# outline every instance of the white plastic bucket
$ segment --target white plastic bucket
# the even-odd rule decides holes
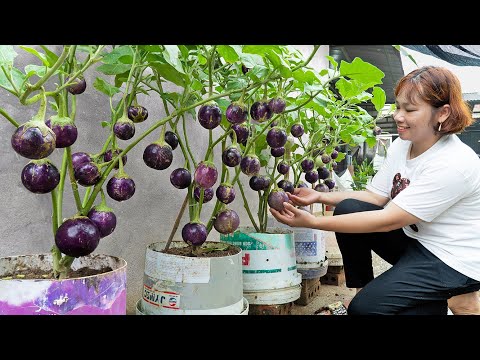
[[[302,276],[297,271],[293,234],[291,230],[279,228],[267,228],[267,233],[257,233],[253,227],[243,227],[238,229],[233,234],[221,235],[220,240],[238,246],[242,249],[243,285],[243,294],[251,304],[282,304],[296,300],[300,297]]]
[[[242,250],[234,255],[218,257],[191,257],[168,254],[161,252],[165,246],[165,242],[159,242],[148,245],[146,252],[145,269],[142,300],[142,311],[148,315],[216,314],[239,314],[244,310],[242,276]],[[181,247],[186,246],[184,242],[172,242],[171,247]]]
[[[197,311],[194,310],[190,311],[186,310],[182,313],[185,315],[210,315],[219,314],[219,313],[213,310]],[[245,296],[242,300],[242,310],[240,313],[234,314],[232,315],[248,315],[249,309],[249,304]],[[143,309],[143,304],[142,299],[139,299],[136,304],[136,315],[146,315]]]

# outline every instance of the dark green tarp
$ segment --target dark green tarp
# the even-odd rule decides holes
[[[454,65],[461,66],[480,66],[480,45],[401,45],[404,47],[420,52],[424,54],[433,56],[443,60]]]

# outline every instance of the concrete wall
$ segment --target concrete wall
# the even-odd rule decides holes
[[[119,203],[107,197],[108,205],[114,209],[117,217],[117,226],[113,234],[102,239],[95,253],[102,253],[123,258],[128,262],[128,313],[132,315],[135,311],[135,302],[141,297],[143,280],[145,248],[151,243],[167,239],[187,190],[174,189],[168,180],[172,169],[183,166],[184,159],[179,147],[175,151],[172,165],[165,171],[153,170],[145,165],[142,158],[144,148],[159,137],[157,131],[147,137],[128,153],[128,158],[125,170],[135,181],[136,191],[133,197],[125,202]],[[51,228],[51,198],[49,194],[41,195],[32,193],[25,189],[20,178],[21,172],[28,160],[15,153],[10,144],[10,139],[15,129],[4,117],[0,118],[0,256],[42,253],[49,252],[54,241]],[[77,97],[77,113],[76,120],[79,136],[72,148],[72,152],[82,151],[99,152],[107,136],[108,129],[100,126],[101,121],[110,119],[108,98],[93,88],[93,83],[98,73],[91,70],[86,72],[87,90]],[[0,88],[0,105],[20,124],[29,120],[37,112],[38,104],[27,107],[20,105],[17,98]],[[149,118],[143,123],[136,124],[136,135],[141,134],[155,121],[165,116],[163,105],[157,96],[147,97],[140,95],[138,102],[149,110]],[[189,133],[205,134],[205,136],[191,136],[191,147],[204,154],[208,143],[208,132],[189,117]],[[71,190],[67,180],[65,195],[64,217],[69,217],[75,214],[75,207]],[[21,68],[30,63],[39,64],[37,59],[16,46],[16,50],[19,55],[14,64]],[[237,188],[238,197],[230,206],[240,215],[242,225],[250,225],[240,194]],[[318,69],[327,67],[328,46],[322,46],[312,62],[313,66]],[[248,178],[242,174],[240,178],[247,187],[246,191],[253,214],[257,211],[257,195],[248,189]],[[49,158],[60,168],[63,150],[56,150]],[[181,228],[188,219],[185,215],[173,240],[181,240]],[[313,46],[307,45],[297,46],[307,56]],[[214,200],[204,205],[207,214],[213,210]],[[208,240],[219,240],[218,232],[213,230]],[[220,166],[220,155],[217,150],[215,157],[217,166]],[[118,140],[120,146],[130,142]],[[49,107],[47,117],[54,114]],[[80,187],[82,197],[86,188]]]

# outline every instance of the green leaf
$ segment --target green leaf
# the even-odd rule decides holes
[[[404,55],[407,56],[418,68],[418,65],[413,56],[408,53],[404,48],[399,45],[392,45],[393,47],[399,51]]]
[[[242,78],[233,78],[233,79],[228,81],[226,86],[226,90],[228,91],[237,89],[241,89],[247,86],[248,83],[247,83],[246,79]]]
[[[181,61],[179,58],[179,49],[177,45],[164,45],[165,49],[163,53],[166,62],[171,65],[179,72],[183,74],[185,74],[185,72],[182,66]]]
[[[144,50],[148,52],[161,53],[163,52],[163,49],[161,45],[141,45],[143,46],[139,46],[139,50],[140,49]]]
[[[47,70],[47,68],[46,66],[42,66],[30,64],[25,66],[24,70],[27,78],[32,77],[30,76],[36,75],[39,77],[43,77],[45,74]]]
[[[380,69],[375,66],[356,57],[351,64],[342,60],[340,66],[340,75],[350,78],[363,85],[362,90],[365,90],[373,86],[378,84],[382,84],[382,80],[385,75]]]
[[[115,77],[114,82],[114,86],[120,88],[122,84],[126,82],[128,79],[129,71],[127,71],[125,72],[120,74],[116,74]]]
[[[326,57],[332,65],[333,67],[333,69],[337,69],[338,65],[338,64],[332,56],[326,56]]]
[[[198,55],[198,60],[200,65],[205,65],[207,62],[207,58],[201,54]]]
[[[13,82],[19,91],[22,91],[21,87],[26,77],[21,71],[14,67],[12,68],[11,69],[11,74]],[[14,88],[13,87],[10,82],[5,75],[3,71],[3,70],[0,69],[0,87],[4,88],[5,89],[11,93],[15,95],[17,95]],[[8,73],[8,69],[4,69],[7,71]]]
[[[267,76],[268,72],[268,70],[265,66],[257,65],[256,65],[247,72],[247,76],[254,81],[258,81],[262,79]]]
[[[19,47],[29,53],[33,54],[35,56],[40,59],[45,66],[49,67],[51,66],[47,59],[46,55],[37,51],[36,49],[29,47],[23,46],[21,46]]]
[[[13,46],[9,45],[0,45],[0,66],[13,66],[14,58],[18,55],[15,51]]]
[[[361,135],[353,135],[355,134],[351,135],[352,140],[357,144],[359,144],[363,143],[366,139],[367,138]]]
[[[104,128],[108,126],[111,126],[111,122],[107,121],[102,121],[101,124],[102,127]]]
[[[307,83],[311,85],[319,81],[318,80],[318,79],[314,73],[310,70],[308,70],[298,69],[292,73],[293,78],[297,80],[302,83]]]
[[[167,80],[172,82],[177,85],[180,86],[184,87],[185,85],[185,81],[183,75],[175,69],[172,65],[156,62],[151,64],[151,66],[156,69],[156,70],[159,74],[159,75]]]
[[[279,46],[275,45],[245,45],[242,50],[244,54],[245,53],[257,54],[263,56],[264,56],[270,51],[274,51],[278,53],[279,54],[283,53],[282,52]]]
[[[264,66],[265,65],[263,60],[262,57],[256,54],[248,54],[240,53],[239,55],[241,63],[244,65],[248,68],[251,69],[258,65]]]
[[[112,64],[112,65],[120,63],[125,64],[131,64],[133,61],[133,51],[131,47],[126,45],[115,48],[101,59],[104,64]],[[120,58],[122,58],[121,62]]]
[[[369,137],[365,140],[367,144],[371,149],[375,145],[377,141],[376,137]]]
[[[266,149],[262,149],[259,154],[258,157],[260,161],[260,165],[261,167],[265,167],[268,163],[272,156],[270,151]]]
[[[378,87],[374,87],[373,90],[373,97],[371,101],[374,105],[377,112],[381,111],[385,105],[386,99],[386,95],[384,90],[383,89]]]
[[[236,62],[239,58],[238,54],[237,53],[233,47],[226,45],[218,45],[216,49],[217,51],[224,60],[228,63],[232,63]]]
[[[194,79],[192,83],[191,88],[196,91],[203,89],[204,87],[202,83],[196,79]]]
[[[364,88],[364,86],[360,83],[352,81],[350,81],[344,78],[340,78],[336,83],[335,86],[339,91],[341,95],[344,99],[349,99],[354,97],[358,95],[363,92]]]
[[[118,64],[104,64],[98,67],[97,66],[97,70],[107,75],[115,75],[123,73],[130,70],[131,66],[132,65],[126,64],[116,63]]]
[[[48,101],[51,106],[51,107],[54,112],[58,112],[58,106],[55,101]]]
[[[111,85],[103,79],[99,77],[97,77],[93,85],[95,89],[96,89],[110,97],[111,97],[115,94],[120,92],[120,89],[116,87]]]
[[[342,152],[339,152],[337,158],[333,160],[335,160],[335,162],[339,163],[341,161],[346,157],[346,154]]]
[[[40,46],[45,52],[48,62],[52,65],[56,63],[59,57],[53,52],[50,50],[44,45],[40,45]]]

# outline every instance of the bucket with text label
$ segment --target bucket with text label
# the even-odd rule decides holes
[[[195,314],[226,314],[230,315],[239,314],[245,311],[245,303],[242,291],[243,286],[242,279],[242,252],[240,248],[236,247],[238,251],[234,255],[222,256],[215,256],[212,250],[212,255],[200,257],[174,255],[162,252],[165,247],[165,242],[158,242],[148,245],[146,252],[143,292],[141,304],[137,306],[137,311],[146,315],[172,315]],[[184,247],[186,243],[179,241],[173,241],[170,247]],[[206,242],[207,247],[211,242]]]

